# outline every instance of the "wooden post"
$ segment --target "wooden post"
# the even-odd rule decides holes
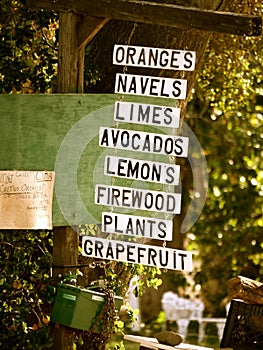
[[[92,18],[87,16],[83,17],[72,12],[60,12],[59,17],[59,50],[58,78],[57,93],[83,93],[84,87],[84,69],[85,47],[87,43],[91,40],[107,21],[105,18]],[[78,256],[79,236],[70,226],[65,227],[54,227],[53,253],[54,277],[60,274],[63,276],[70,273],[75,273],[78,262]],[[53,345],[51,350],[74,350],[74,340],[75,336],[74,331],[68,331],[65,327],[53,328]]]
[[[69,12],[61,12],[59,15],[59,56],[57,93],[74,93],[78,91],[78,63],[79,57],[78,48],[77,33],[79,18],[76,14]],[[54,278],[60,274],[63,276],[70,273],[75,273],[76,267],[68,268],[65,266],[77,266],[78,262],[78,252],[79,238],[77,233],[70,227],[54,227],[53,250]],[[74,350],[74,340],[75,334],[66,330],[64,327],[54,328],[52,332],[53,340],[53,344],[51,350]]]

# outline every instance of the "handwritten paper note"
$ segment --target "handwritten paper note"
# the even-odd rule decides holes
[[[0,229],[52,229],[52,206],[55,172],[49,171],[0,171]]]

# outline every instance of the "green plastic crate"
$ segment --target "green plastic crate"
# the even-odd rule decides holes
[[[92,290],[65,284],[58,286],[57,293],[54,305],[51,316],[52,321],[72,328],[84,330],[89,330],[92,326],[96,320],[101,311],[105,301],[105,293],[97,292]],[[118,311],[123,303],[123,298],[114,295],[115,306]]]

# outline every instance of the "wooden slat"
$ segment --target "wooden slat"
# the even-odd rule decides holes
[[[58,11],[70,11],[91,16],[152,24],[188,29],[192,28],[212,32],[218,32],[238,35],[255,36],[261,35],[262,29],[262,18],[258,16],[243,14],[206,10],[202,10],[194,8],[188,8],[180,6],[168,4],[147,1],[129,0],[77,0],[58,0],[54,2],[53,0],[26,0],[27,7],[32,8],[52,9]]]

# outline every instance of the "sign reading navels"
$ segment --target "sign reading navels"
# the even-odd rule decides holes
[[[178,186],[180,182],[180,166],[173,163],[176,157],[188,157],[189,137],[178,136],[149,131],[149,126],[174,129],[180,128],[180,109],[175,107],[120,101],[116,101],[114,111],[114,120],[118,123],[145,125],[148,129],[142,131],[119,127],[111,128],[101,126],[99,132],[99,145],[104,148],[112,149],[115,153],[104,157],[104,175],[111,178],[119,178],[125,181],[141,181],[159,185],[166,186],[166,190],[138,188],[105,184],[101,183],[97,184],[95,190],[95,203],[112,209],[125,210],[125,213],[107,212],[102,213],[101,228],[103,233],[115,234],[122,237],[124,241],[103,239],[86,236],[82,241],[82,254],[86,256],[140,264],[178,270],[192,271],[192,253],[178,250],[140,244],[133,242],[125,242],[125,237],[139,237],[167,241],[172,240],[173,226],[172,219],[166,219],[166,215],[174,216],[181,213],[181,194],[173,191],[174,186]],[[113,63],[117,65],[176,70],[194,70],[195,64],[195,52],[190,51],[163,49],[147,47],[120,45],[115,45],[113,53]],[[154,76],[149,76],[129,74],[116,74],[115,87],[115,93],[122,94],[178,99],[185,99],[187,91],[187,81],[183,79],[176,79]],[[157,213],[165,216],[153,217],[134,215],[134,211],[139,211]],[[147,160],[136,158],[136,152],[152,155],[152,159]],[[131,151],[135,156],[123,156],[123,152]],[[118,155],[117,150],[121,150],[122,154]]]

